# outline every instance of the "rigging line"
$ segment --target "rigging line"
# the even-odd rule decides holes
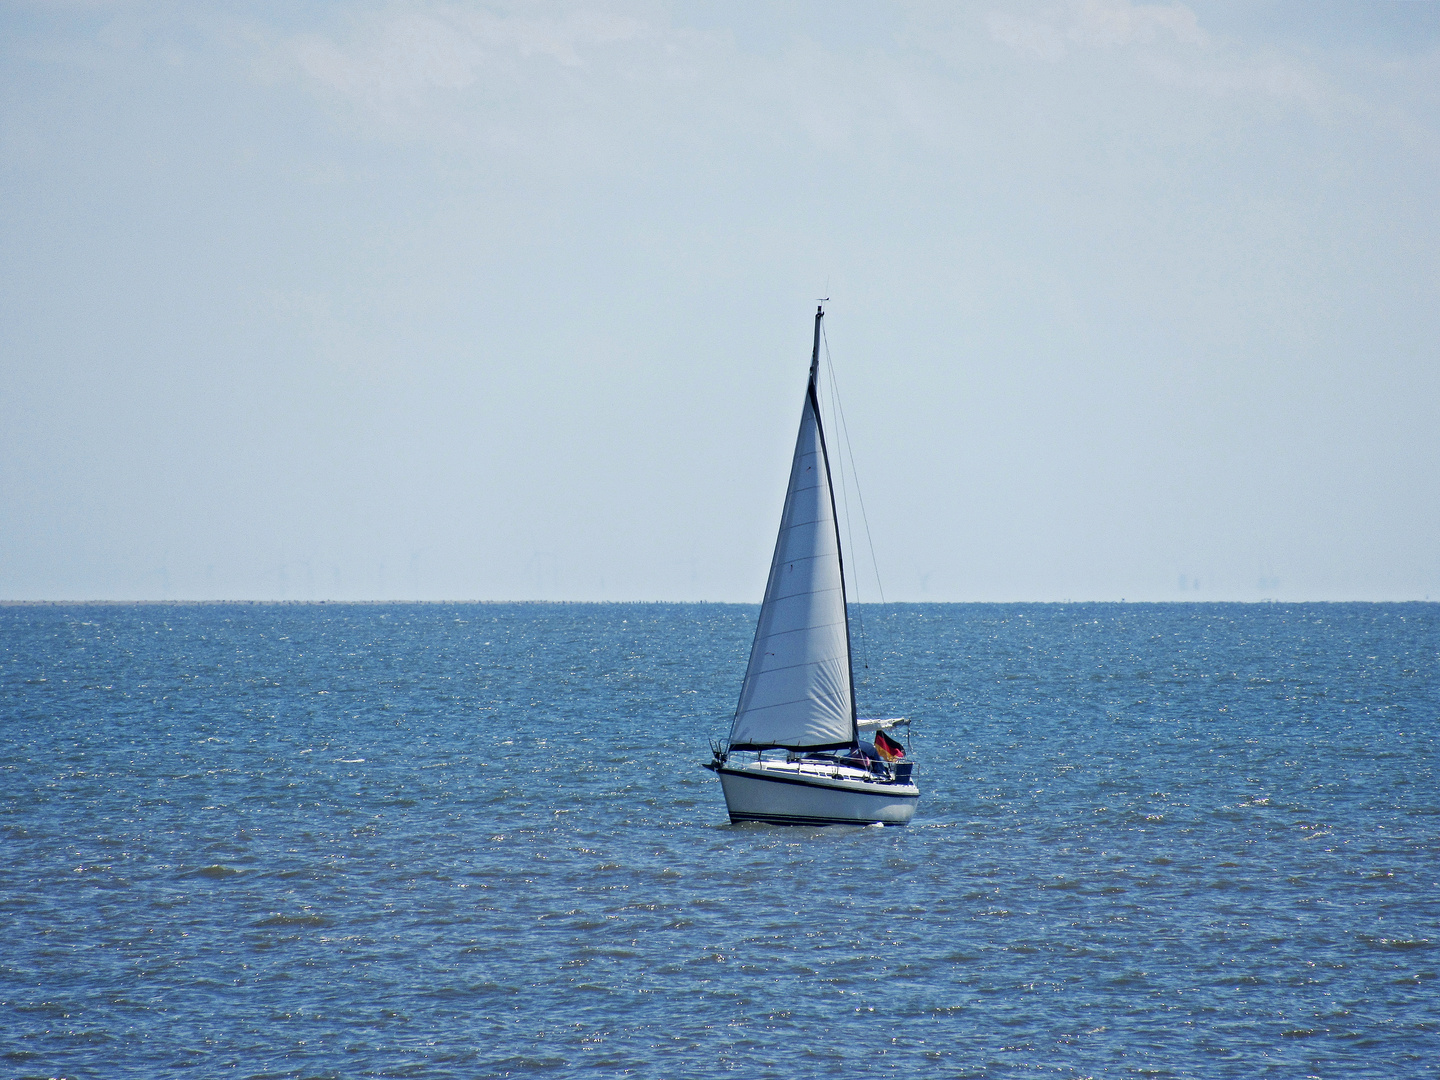
[[[847,543],[852,552],[856,551],[853,536],[853,518],[848,509],[848,480],[853,483],[853,476],[847,477],[845,472],[843,456],[840,456],[840,465],[842,496],[842,504],[845,510]],[[839,417],[840,413],[837,388],[829,358],[827,349],[827,368],[830,376],[828,386],[832,414]],[[860,603],[860,582],[857,567],[852,567],[852,576],[854,580],[855,603]],[[843,419],[841,426],[843,435]],[[853,455],[851,465],[853,471]]]
[[[854,562],[851,568],[855,605],[854,622],[858,631],[862,678],[868,684],[869,663],[868,639],[860,603],[860,576],[858,572],[858,562]],[[852,553],[856,550],[853,535],[853,518],[848,509],[848,484],[844,464],[844,455],[837,455],[841,482],[841,500],[845,513],[846,540]],[[827,372],[829,376],[827,384],[832,417],[840,417],[838,392],[832,364],[829,357],[827,340],[826,349]],[[853,471],[853,454],[851,466]],[[824,332],[822,324],[822,337]]]
[[[872,566],[882,607],[886,604],[878,563],[858,475],[858,469],[854,463],[853,448],[848,432],[848,424],[844,415],[828,343],[828,336],[822,323],[821,333],[825,348],[827,371],[841,431],[850,460],[850,477],[854,482],[872,562]],[[882,618],[880,625],[881,632],[877,644],[881,656],[892,655],[894,645],[892,629],[887,619]],[[865,649],[865,671],[868,684],[868,636],[864,632],[864,624],[862,620],[862,645]],[[853,573],[858,577],[858,561],[854,561]]]
[[[883,584],[881,580],[871,532],[855,465],[843,409],[839,404],[838,385],[834,373],[826,334],[822,323],[821,332],[825,347],[827,368],[840,422],[841,431],[844,438],[851,465],[850,473],[855,485],[863,523],[872,558],[872,564],[882,605],[886,603],[883,592]]]
[[[858,559],[852,559],[851,574],[855,584],[856,601],[853,618],[859,633],[859,657],[863,683],[868,690],[871,684],[869,627],[860,600],[860,576]],[[825,341],[827,374],[833,413],[840,423],[840,429],[848,449],[850,443],[848,433],[848,426],[845,422],[836,379],[826,337]],[[855,469],[852,450],[850,454],[850,470],[848,474],[844,471],[845,454],[837,455],[841,464],[842,486],[847,479],[854,483],[858,497],[860,493],[857,473]],[[845,493],[847,538],[852,553],[858,550],[855,545],[853,531],[853,517],[848,510],[848,485],[841,488]],[[882,655],[888,652],[888,641],[876,642]],[[873,543],[870,548],[874,567]],[[876,576],[878,586],[879,580],[877,569]],[[883,589],[881,595],[883,605]]]

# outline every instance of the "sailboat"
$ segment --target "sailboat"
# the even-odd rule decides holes
[[[712,748],[712,760],[702,764],[719,776],[731,822],[807,825],[904,825],[912,819],[920,796],[902,745],[884,733],[903,720],[858,720],[840,536],[829,461],[820,414],[817,380],[823,306],[817,306],[809,377],[778,536],[746,673],[726,744]],[[862,732],[874,734],[875,743],[862,740]]]

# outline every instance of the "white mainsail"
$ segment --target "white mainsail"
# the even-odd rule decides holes
[[[828,463],[819,417],[815,382],[818,353],[819,317],[817,312],[816,345],[779,532],[752,650],[729,740],[731,749],[787,748],[793,750],[832,748],[853,745],[857,739],[842,563]]]

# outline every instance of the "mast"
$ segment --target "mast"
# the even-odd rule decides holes
[[[817,303],[808,389],[808,393],[815,417],[816,428],[824,461],[832,520],[834,524],[837,560],[840,572],[841,605],[845,624],[846,662],[850,691],[850,704],[852,744],[859,745],[858,718],[853,667],[853,653],[848,612],[848,599],[845,586],[842,545],[832,477],[819,405],[817,389],[818,359],[821,336],[821,325],[824,314],[822,305]]]

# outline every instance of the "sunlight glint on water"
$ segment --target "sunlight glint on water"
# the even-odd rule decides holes
[[[753,629],[754,607],[714,605],[16,606],[1,608],[0,904],[8,939],[0,959],[0,1056],[7,1076],[145,1077],[183,1070],[251,1076],[699,1076],[916,1075],[1429,1076],[1440,1045],[1436,736],[1440,711],[1440,605],[1108,605],[897,605],[863,609],[862,712],[912,717],[921,806],[909,829],[785,829],[727,826],[717,781],[698,766],[727,727]]]

